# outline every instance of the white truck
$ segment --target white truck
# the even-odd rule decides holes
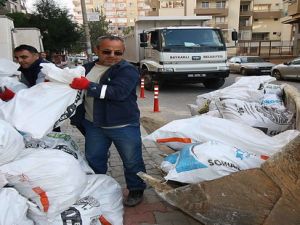
[[[124,58],[139,67],[145,82],[145,88],[148,90],[153,90],[154,84],[157,83],[161,85],[166,82],[189,83],[203,83],[206,88],[217,89],[224,84],[225,78],[229,76],[229,69],[226,62],[227,56],[226,46],[221,29],[203,26],[212,16],[198,16],[188,17],[184,17],[140,17],[137,19],[133,33],[125,36],[125,41],[126,49]],[[237,39],[237,33],[233,30],[232,35],[233,42]]]
[[[38,28],[15,28],[14,25],[13,20],[8,17],[1,15],[0,16],[0,28],[1,32],[0,39],[0,58],[5,58],[11,60],[13,60],[13,49],[18,46],[22,44],[25,44],[30,45],[34,47],[40,52],[44,51],[43,45],[42,38],[40,31]]]

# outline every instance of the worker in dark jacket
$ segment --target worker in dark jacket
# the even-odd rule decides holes
[[[14,49],[14,55],[15,59],[20,65],[19,69],[17,70],[21,71],[21,73],[20,82],[24,83],[27,87],[31,87],[37,84],[45,81],[45,74],[42,73],[40,64],[43,63],[48,63],[50,62],[46,60],[42,58],[41,58],[36,48],[32,46],[28,45],[20,45]],[[4,91],[0,94],[0,98],[4,101],[8,101],[12,99],[14,97],[15,93],[11,90],[6,87],[5,87]],[[60,133],[60,127],[56,127],[52,130]]]
[[[31,87],[38,83],[44,82],[45,80],[45,74],[42,73],[40,63],[44,63],[49,62],[39,57],[39,54],[37,50],[37,49],[32,46],[28,45],[20,45],[14,49],[14,55],[16,60],[20,65],[19,69],[17,70],[21,71],[21,76],[20,81],[26,85],[26,86]],[[7,101],[13,98],[15,94],[13,91],[5,87],[5,90],[1,93],[0,94],[0,98],[5,101]]]
[[[79,110],[76,115],[78,127],[82,127],[85,134],[85,151],[87,160],[94,171],[99,174],[105,174],[107,171],[108,151],[112,143],[115,145],[123,162],[125,178],[129,192],[128,196],[124,202],[125,206],[134,206],[138,204],[142,201],[143,193],[146,186],[144,182],[135,174],[141,171],[145,172],[145,166],[142,157],[142,146],[139,119],[140,115],[137,103],[136,89],[139,79],[139,74],[136,68],[121,58],[125,49],[123,38],[114,36],[104,36],[99,38],[97,48],[97,54],[100,60],[85,65],[87,76],[74,79],[70,86],[73,88],[86,91],[83,110]],[[82,114],[80,120],[78,114]]]

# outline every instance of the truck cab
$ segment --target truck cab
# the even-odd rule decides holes
[[[160,85],[171,82],[180,83],[203,83],[206,88],[217,89],[224,84],[225,78],[229,76],[229,69],[227,65],[227,55],[226,44],[221,29],[212,27],[205,26],[205,22],[210,20],[212,16],[171,17],[146,17],[138,18],[135,24],[134,31],[125,37],[125,42],[126,50],[124,56],[126,60],[138,66],[145,81],[145,88],[152,91],[156,82]],[[235,41],[237,36],[237,32],[232,32],[232,40]]]
[[[162,84],[166,82],[172,82],[203,83],[205,87],[215,89],[220,87],[225,83],[225,78],[229,76],[229,69],[226,63],[227,58],[226,45],[223,38],[221,30],[216,28],[192,26],[183,26],[175,27],[167,27],[151,29],[144,32],[141,36],[141,46],[145,48],[144,58],[140,63],[141,72],[145,80],[145,89],[153,89],[154,83]]]

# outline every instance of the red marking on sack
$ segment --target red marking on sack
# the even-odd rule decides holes
[[[262,155],[259,157],[263,160],[267,160],[269,157],[270,156]]]
[[[41,188],[39,187],[36,187],[32,188],[33,191],[40,196],[40,201],[43,207],[43,211],[46,212],[48,212],[49,206],[49,202],[46,192]]]
[[[160,143],[175,142],[188,143],[192,143],[191,139],[189,138],[184,138],[173,137],[169,138],[164,138],[155,140],[158,142],[156,143]]]
[[[99,218],[100,223],[103,225],[113,225],[111,223],[107,221],[105,217],[104,217],[102,214]]]

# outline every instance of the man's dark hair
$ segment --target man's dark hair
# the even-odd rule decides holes
[[[100,44],[103,40],[111,40],[111,41],[115,40],[120,41],[124,44],[124,39],[122,37],[114,35],[104,35],[106,36],[102,36],[97,39],[97,46],[95,47],[99,48]]]
[[[35,47],[28,45],[21,45],[19,46],[14,49],[14,53],[17,52],[23,51],[26,50],[32,53],[38,53],[37,49]]]

